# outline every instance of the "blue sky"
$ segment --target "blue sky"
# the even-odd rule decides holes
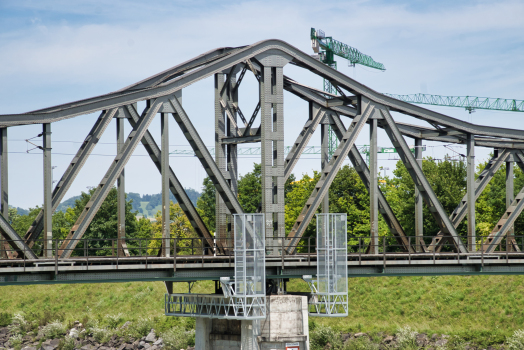
[[[386,73],[363,67],[350,68],[342,59],[338,59],[339,70],[378,91],[402,94],[424,92],[445,95],[470,95],[524,99],[524,69],[522,63],[524,55],[524,3],[517,1],[334,1],[326,3],[315,1],[88,1],[0,1],[0,114],[19,113],[114,91],[216,47],[245,45],[269,38],[282,39],[304,51],[312,53],[309,37],[310,27],[321,28],[329,35],[360,50],[386,66]],[[27,153],[27,139],[41,133],[41,125],[9,128],[9,166],[10,204],[27,208],[42,203],[42,157],[36,150]],[[53,124],[53,161],[55,179],[60,177],[96,118],[90,115]],[[213,142],[213,118],[212,79],[198,83],[184,90],[184,105],[204,139]],[[115,128],[112,124],[66,198],[99,183],[115,152]],[[126,169],[127,190],[142,193],[159,193],[160,177],[140,146]],[[478,111],[471,115],[461,109],[434,107],[439,112],[481,124],[524,129],[524,114]],[[171,164],[184,186],[200,189],[204,172],[194,157],[171,157]],[[286,145],[293,142],[304,121],[307,105],[294,97],[285,95]],[[245,114],[250,112],[256,103],[254,78],[246,78],[240,96],[240,104]],[[286,74],[309,85],[321,87],[322,80],[296,67],[286,67]],[[170,129],[171,149],[187,149],[187,143],[172,122]],[[299,163],[295,171],[298,176],[319,167],[319,159],[311,156]],[[450,151],[439,145],[428,143],[427,156],[441,157]],[[241,159],[240,173],[248,172],[256,158]],[[394,169],[395,160],[383,156],[378,164]],[[485,160],[491,150],[477,148],[477,162]],[[391,145],[384,133],[378,135],[381,147]],[[153,134],[159,138],[159,121],[155,120],[151,127]],[[357,144],[367,144],[366,129]],[[319,137],[315,136],[310,144],[319,145]],[[399,120],[416,121],[398,116]]]

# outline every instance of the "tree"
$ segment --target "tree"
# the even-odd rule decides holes
[[[176,204],[170,201],[170,236],[172,239],[177,238],[177,254],[201,254],[202,243],[191,224],[178,203]],[[151,224],[152,236],[153,240],[150,240],[148,254],[157,254],[158,250],[161,246],[162,230],[162,216],[161,211],[158,211],[155,217],[156,221]]]
[[[202,192],[201,196],[197,199],[197,210],[208,230],[214,233],[216,229],[215,222],[215,209],[216,205],[215,188],[212,182],[209,177],[205,177],[203,181],[203,185]]]
[[[443,161],[437,161],[429,157],[424,159],[422,163],[422,171],[443,207],[445,213],[449,216],[460,202],[466,191],[466,164],[462,161],[452,161],[447,155]],[[398,161],[394,172],[395,178],[384,178],[385,184],[382,185],[385,196],[397,217],[407,236],[415,236],[415,221],[414,217],[415,209],[415,188],[414,183],[406,168],[402,162]],[[424,218],[423,222],[424,236],[434,236],[441,230],[424,202],[423,211]],[[465,235],[466,227],[463,222],[457,231]]]
[[[314,171],[312,178],[307,174],[303,174],[302,180],[295,181],[291,184],[293,187],[286,196],[285,213],[285,221],[286,235],[291,231],[298,216],[301,212],[307,200],[315,187],[316,184],[320,178],[320,173]],[[316,237],[316,221],[314,217],[308,226],[304,234],[304,237]]]
[[[489,235],[506,210],[506,166],[504,163],[495,174],[476,202],[476,230],[479,244],[481,241],[481,236],[485,236]],[[514,167],[514,197],[524,186],[524,175],[520,168]],[[521,232],[524,227],[524,218],[521,214],[515,221],[515,232]],[[477,167],[477,177],[488,163],[482,162]],[[523,242],[518,242],[521,246]]]

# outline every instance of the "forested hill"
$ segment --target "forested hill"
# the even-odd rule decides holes
[[[153,217],[160,208],[162,199],[160,193],[156,194],[147,194],[141,195],[138,193],[129,192],[131,193],[127,193],[127,199],[132,201],[132,210],[137,212],[141,215],[149,217]],[[57,206],[57,211],[65,212],[70,207],[74,207],[76,200],[80,198],[80,196],[74,196],[64,201]],[[185,190],[192,203],[196,206],[197,201],[201,194],[201,193],[191,188],[186,188]],[[173,203],[178,203],[171,192],[170,194],[170,198]]]

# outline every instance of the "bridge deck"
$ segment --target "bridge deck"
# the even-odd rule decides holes
[[[0,261],[0,285],[40,284],[59,283],[83,283],[141,281],[181,281],[216,280],[220,277],[233,276],[233,268],[234,258],[230,256],[179,256],[173,257],[79,257],[64,259],[16,259]],[[347,260],[349,277],[402,276],[446,275],[524,274],[524,252],[501,252],[486,254],[480,253],[401,253],[369,254],[349,253]],[[283,278],[299,278],[303,275],[316,275],[316,254],[297,254],[271,257],[266,257],[266,275],[268,279]]]

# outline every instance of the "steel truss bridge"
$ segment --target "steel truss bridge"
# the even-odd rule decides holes
[[[524,272],[524,249],[522,237],[514,235],[513,224],[524,208],[524,188],[514,197],[513,182],[514,163],[524,170],[524,130],[477,125],[463,121],[381,94],[333,69],[283,41],[267,40],[247,46],[215,49],[125,88],[108,94],[21,114],[0,115],[0,166],[1,170],[0,223],[0,284],[62,283],[144,280],[180,281],[215,280],[232,275],[232,215],[244,212],[237,198],[237,145],[243,143],[260,143],[262,170],[262,201],[260,212],[265,214],[266,274],[268,281],[316,274],[315,242],[303,235],[319,207],[322,212],[329,212],[328,190],[344,160],[350,160],[370,194],[370,234],[368,238],[349,238],[348,276],[457,274],[520,274]],[[43,208],[25,235],[19,235],[8,222],[7,142],[8,128],[42,123],[44,193]],[[162,176],[162,235],[160,249],[146,249],[148,242],[126,238],[124,214],[125,194],[124,168],[140,142]],[[83,211],[65,239],[59,240],[52,236],[51,214],[62,200],[107,127],[114,119],[117,126],[117,154]],[[446,213],[421,170],[423,140],[467,145],[467,193],[452,213]],[[168,129],[170,120],[179,127],[216,188],[216,231],[214,236],[205,225],[169,164]],[[379,187],[377,175],[377,128],[385,131],[416,185],[415,236],[408,237]],[[290,232],[286,235],[284,221],[284,185],[319,125],[322,144],[321,177]],[[52,125],[65,119],[78,118],[95,111],[100,115],[56,186],[52,187],[51,164]],[[214,158],[195,128],[196,120],[187,114],[182,103],[182,92],[184,88],[204,78],[213,78],[215,138]],[[488,237],[477,237],[475,230],[475,201],[503,163],[507,172],[507,210]],[[96,255],[93,241],[82,237],[115,182],[118,189],[118,227],[116,236],[95,246],[105,246],[105,256]],[[304,100],[304,125],[286,156],[284,145],[284,90]],[[189,245],[169,237],[169,192],[174,195],[199,237]],[[336,89],[337,95],[306,86],[284,74],[285,65],[293,65],[307,70],[325,79]],[[251,114],[244,113],[237,95],[246,74],[253,74],[259,85],[259,103]],[[489,147],[494,155],[479,177],[475,179],[474,147]],[[354,143],[364,127],[370,127],[370,160],[369,168]],[[423,235],[423,201],[441,230],[436,236],[428,237]],[[161,116],[162,137],[159,144],[148,131],[151,121],[159,112]],[[328,129],[335,131],[339,144],[332,157],[328,155]],[[401,113],[419,120],[424,126],[397,122],[391,112]],[[383,217],[389,228],[390,237],[378,237],[378,215]],[[467,216],[468,236],[461,236],[456,228]],[[414,138],[415,152],[411,152],[405,137]],[[124,123],[130,123],[132,131],[124,136]],[[141,101],[146,101],[143,111],[136,103]]]

